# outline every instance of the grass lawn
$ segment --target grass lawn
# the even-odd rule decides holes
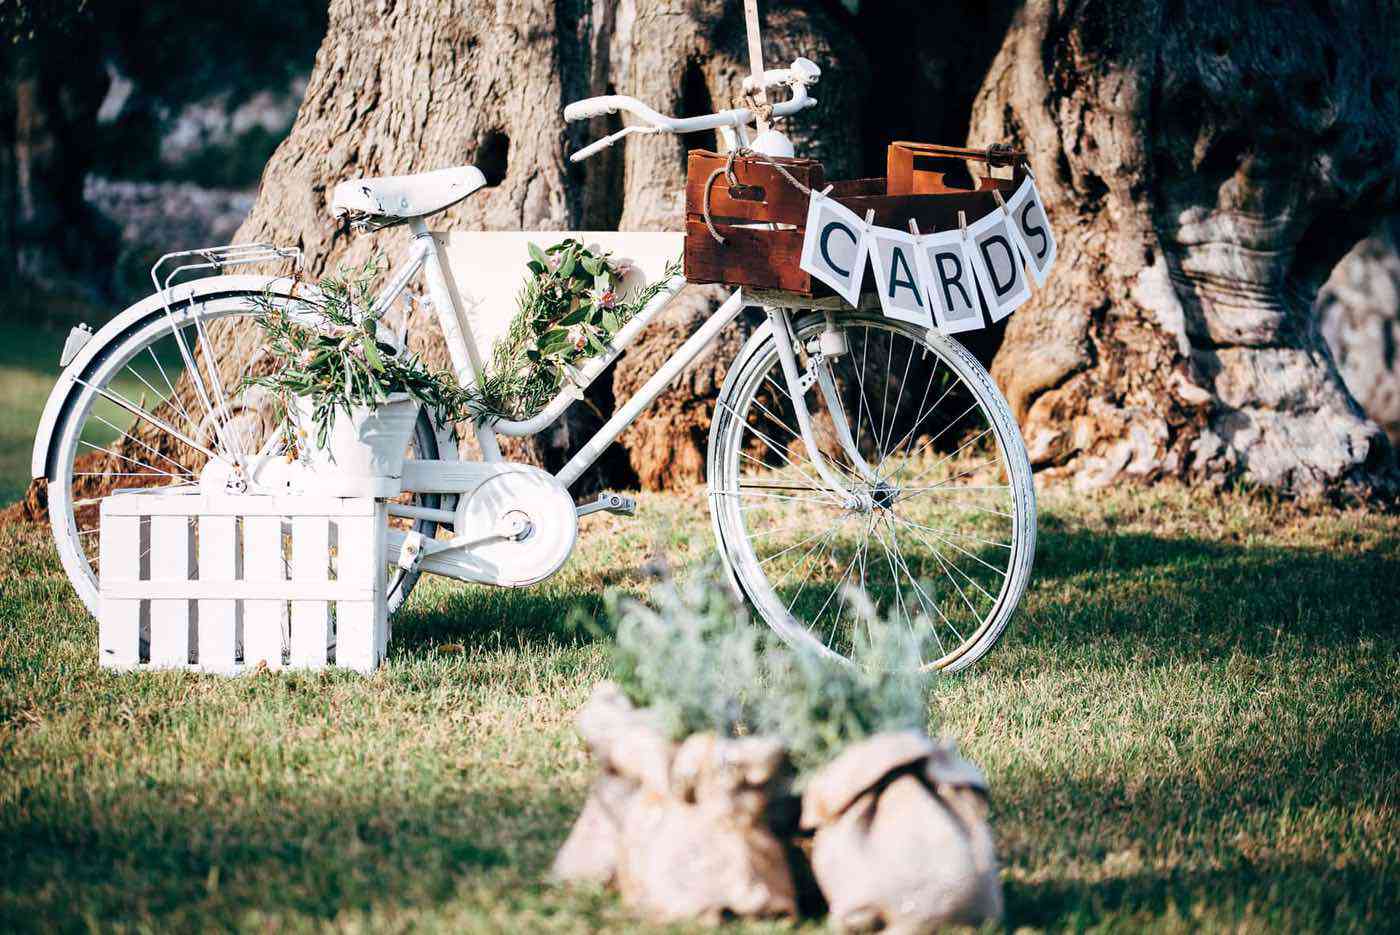
[[[428,581],[397,620],[390,661],[373,679],[339,675],[220,677],[110,675],[95,668],[95,625],[71,594],[43,528],[0,529],[0,929],[267,929],[583,931],[630,924],[610,895],[548,889],[540,879],[583,799],[591,770],[569,718],[607,667],[602,647],[572,636],[562,622],[575,603],[595,607],[604,587],[640,588],[635,570],[658,543],[679,563],[697,561],[712,548],[702,495],[642,496],[638,518],[586,518],[581,548],[562,574],[533,591],[494,591]],[[1361,512],[1306,513],[1246,497],[1162,489],[1088,499],[1056,489],[1043,494],[1039,560],[1032,588],[1001,646],[968,674],[941,680],[930,704],[934,717],[990,775],[1010,928],[1142,931],[1376,930],[1400,926],[1400,517]]]
[[[30,481],[30,458],[37,424],[48,396],[60,371],[59,358],[68,329],[26,325],[5,317],[0,323],[0,386],[3,390],[4,404],[0,406],[0,508],[22,497]]]
[[[0,408],[0,508],[22,498],[30,482],[31,455],[36,429],[46,401],[61,370],[58,362],[71,325],[67,317],[56,318],[62,324],[52,324],[36,313],[30,322],[26,311],[12,317],[0,309],[0,397],[4,401]],[[113,425],[127,427],[134,420],[111,403],[99,400],[93,410]],[[140,400],[146,391],[138,379],[126,373],[113,382],[113,389],[131,399]],[[95,445],[105,445],[118,436],[119,431],[90,421],[83,437]],[[85,320],[96,330],[105,322],[102,316],[108,312],[84,308],[75,314],[71,321]],[[169,359],[169,351],[161,349],[166,358],[160,362],[172,380],[182,371],[178,358]],[[155,364],[138,359],[137,367],[148,380],[160,386]]]

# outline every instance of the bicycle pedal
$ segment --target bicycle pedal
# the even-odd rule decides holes
[[[593,513],[603,511],[625,516],[634,516],[636,511],[636,498],[611,492],[605,492],[600,494],[595,502],[577,507],[577,515],[581,517]]]

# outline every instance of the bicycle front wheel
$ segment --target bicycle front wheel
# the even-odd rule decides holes
[[[716,536],[731,580],[769,626],[790,643],[846,659],[859,622],[843,596],[847,587],[863,588],[881,616],[922,636],[927,649],[917,666],[955,671],[981,658],[1000,638],[1028,583],[1035,547],[1035,496],[1026,450],[1008,405],[984,368],[953,339],[873,314],[848,313],[834,319],[845,336],[846,353],[825,359],[832,375],[830,394],[815,383],[804,393],[820,455],[836,472],[850,495],[842,495],[823,480],[799,434],[795,404],[783,375],[775,337],[768,328],[755,334],[731,368],[714,412],[709,447],[709,492]],[[814,352],[826,318],[816,313],[793,322],[800,360]],[[843,435],[826,399],[840,408],[850,434]]]

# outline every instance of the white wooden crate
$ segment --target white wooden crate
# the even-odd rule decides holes
[[[117,668],[184,668],[231,674],[266,663],[269,668],[346,668],[367,673],[373,671],[385,655],[388,634],[385,591],[386,517],[383,501],[300,496],[213,495],[196,493],[121,493],[103,499],[101,507],[99,650],[100,665]]]

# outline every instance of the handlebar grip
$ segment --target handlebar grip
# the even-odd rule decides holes
[[[600,139],[590,144],[571,154],[570,161],[576,163],[584,160],[610,146],[616,141],[619,135],[615,134]]]
[[[609,96],[601,96],[582,100],[571,103],[564,108],[563,115],[566,121],[571,122],[595,117],[616,112],[617,108]]]

